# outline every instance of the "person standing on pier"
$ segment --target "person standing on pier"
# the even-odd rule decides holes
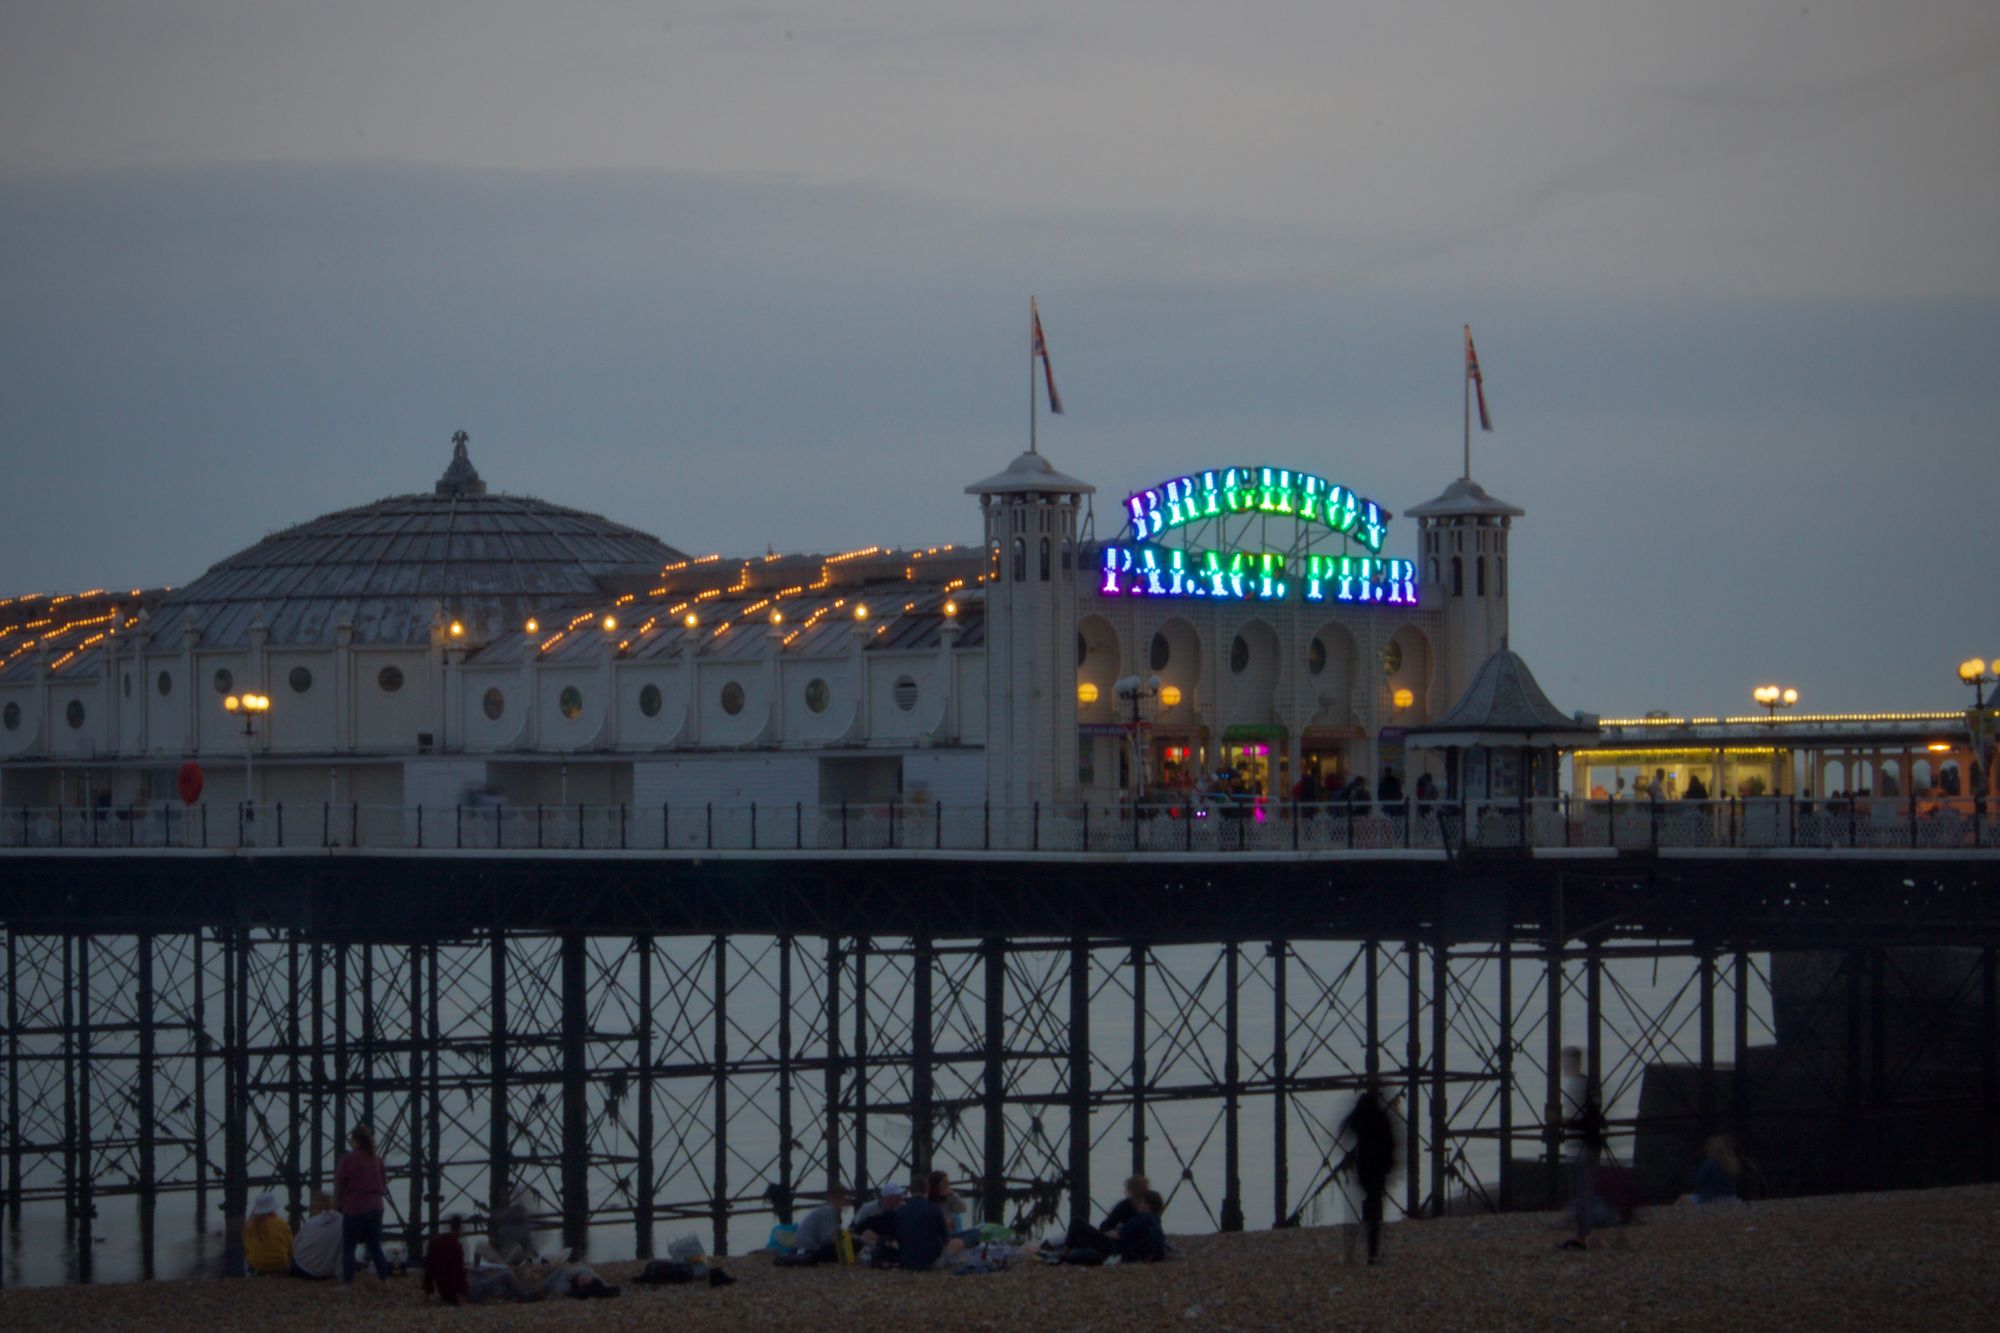
[[[387,1191],[386,1168],[376,1151],[371,1131],[359,1126],[350,1135],[351,1150],[339,1158],[334,1177],[335,1203],[343,1218],[342,1249],[342,1283],[351,1286],[355,1275],[354,1246],[362,1243],[381,1283],[386,1284],[392,1269],[382,1247],[382,1226]]]

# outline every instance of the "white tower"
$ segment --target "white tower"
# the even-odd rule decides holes
[[[1435,678],[1431,683],[1431,716],[1439,716],[1458,702],[1485,660],[1508,643],[1508,544],[1512,521],[1525,511],[1489,495],[1474,480],[1459,478],[1435,499],[1406,511],[1419,521],[1419,571],[1426,600],[1443,611],[1444,639],[1435,656]]]
[[[1004,472],[965,488],[980,499],[989,561],[985,598],[987,792],[996,814],[1005,806],[1019,813],[998,827],[1025,829],[1031,806],[1039,801],[1046,812],[1077,798],[1079,782],[1076,683],[1077,599],[1075,567],[1081,502],[1095,487],[1057,472],[1039,452],[1021,453]]]

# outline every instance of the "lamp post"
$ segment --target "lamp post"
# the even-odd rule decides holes
[[[1131,712],[1131,725],[1135,765],[1137,772],[1137,799],[1143,800],[1146,782],[1145,752],[1141,744],[1141,710],[1143,701],[1156,698],[1160,692],[1160,681],[1157,675],[1141,678],[1134,675],[1121,678],[1114,683],[1114,693],[1121,699],[1129,701]]]
[[[1781,786],[1777,738],[1775,734],[1775,721],[1779,709],[1789,709],[1797,703],[1800,696],[1796,687],[1768,684],[1755,687],[1752,692],[1753,700],[1767,709],[1770,723],[1774,730],[1772,739],[1773,751],[1772,781],[1773,789],[1771,794],[1774,798],[1779,795]]]
[[[223,707],[232,715],[241,714],[244,723],[245,749],[245,775],[246,779],[244,803],[247,816],[254,820],[253,747],[256,719],[269,711],[270,697],[255,693],[247,692],[241,695],[230,694],[223,699]]]
[[[1973,748],[1972,766],[1978,780],[1969,783],[1975,800],[1975,817],[1984,817],[1984,793],[1992,776],[1985,771],[1984,733],[1986,717],[1984,690],[1988,684],[2000,684],[2000,657],[1989,663],[1973,657],[1961,663],[1957,671],[1961,682],[1975,689],[1975,702],[1969,726]]]

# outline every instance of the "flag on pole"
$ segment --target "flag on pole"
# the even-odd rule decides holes
[[[1064,409],[1055,383],[1037,307],[1031,296],[1032,341],[1031,356],[1040,358],[1044,372],[1050,409],[1053,414],[1062,414]]]
[[[1480,423],[1483,431],[1492,432],[1493,426],[1484,393],[1483,378],[1468,323],[1465,327],[1465,372],[1476,390]]]

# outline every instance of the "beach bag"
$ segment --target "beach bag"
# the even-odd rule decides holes
[[[690,1283],[694,1280],[692,1268],[688,1264],[667,1260],[653,1260],[648,1262],[643,1270],[633,1279],[636,1283],[644,1285],[669,1285]]]
[[[796,1240],[797,1226],[792,1224],[779,1224],[773,1226],[768,1236],[765,1248],[769,1251],[781,1254],[790,1253],[796,1249]]]
[[[845,1265],[852,1265],[858,1263],[858,1255],[855,1241],[852,1233],[844,1228],[836,1230],[834,1244],[836,1262]]]
[[[676,1239],[668,1246],[669,1257],[673,1260],[691,1267],[695,1265],[705,1263],[705,1254],[698,1237],[690,1234]]]

